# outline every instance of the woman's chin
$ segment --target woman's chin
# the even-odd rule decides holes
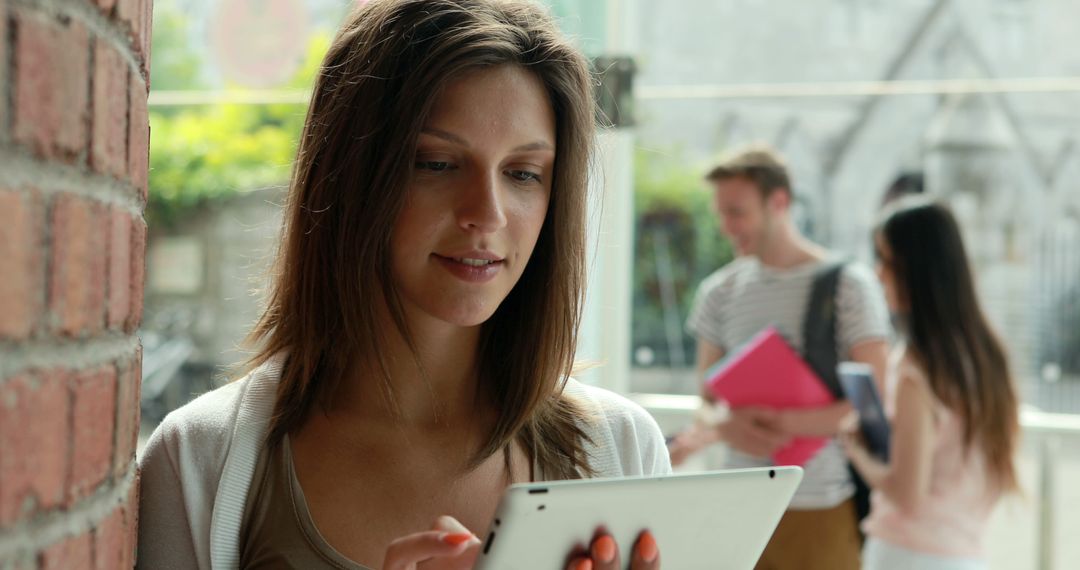
[[[471,328],[480,326],[492,318],[495,312],[496,306],[489,307],[485,306],[467,307],[469,306],[458,306],[454,307],[447,307],[443,310],[433,310],[428,313],[438,320],[446,323],[450,325],[462,328]]]

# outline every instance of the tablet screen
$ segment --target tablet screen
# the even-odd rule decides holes
[[[875,384],[871,367],[862,363],[846,362],[838,365],[838,373],[841,387],[849,401],[859,414],[860,429],[870,452],[882,461],[887,461],[889,456],[890,426]]]

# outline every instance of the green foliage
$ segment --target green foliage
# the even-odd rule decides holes
[[[198,72],[202,62],[196,53],[187,48],[190,42],[186,35],[188,26],[187,17],[172,3],[162,3],[153,9],[152,58],[152,89],[159,90],[194,89],[201,87],[198,78]]]
[[[638,151],[635,157],[635,245],[632,340],[634,347],[647,346],[655,352],[657,365],[673,365],[665,332],[665,312],[662,279],[668,280],[674,292],[675,310],[687,365],[692,365],[695,341],[685,333],[684,326],[697,286],[706,277],[733,257],[731,245],[721,234],[710,204],[711,195],[701,177],[701,168],[679,159],[677,154],[666,156]],[[665,249],[670,261],[670,271],[663,271],[662,257]]]
[[[199,209],[238,193],[278,185],[287,184],[306,110],[303,105],[289,104],[254,105],[223,104],[153,110],[150,115],[151,141],[148,218],[155,227],[172,227]],[[311,86],[322,58],[329,46],[329,37],[316,35],[309,43],[304,64],[284,88],[305,89]],[[189,58],[168,54],[183,48],[173,45],[166,48],[165,61],[182,62],[181,67],[186,70]],[[163,70],[155,69],[155,77]]]

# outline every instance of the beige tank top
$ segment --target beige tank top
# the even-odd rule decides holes
[[[349,559],[335,549],[321,536],[312,519],[295,471],[289,436],[285,436],[281,444],[268,453],[262,453],[256,467],[245,508],[240,538],[240,568],[246,570],[297,568],[316,570],[372,570]],[[530,476],[533,481],[546,481],[539,463],[534,461]]]
[[[245,510],[240,539],[240,569],[299,568],[317,570],[372,570],[345,557],[326,542],[317,529],[311,517],[300,485],[296,476],[289,439],[286,435],[281,444],[268,453],[263,453],[257,464]]]

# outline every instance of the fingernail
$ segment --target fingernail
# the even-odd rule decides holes
[[[470,533],[450,533],[443,536],[441,540],[446,544],[453,546],[458,546],[471,540],[475,537]]]
[[[658,548],[654,537],[649,531],[645,531],[641,535],[638,541],[637,546],[638,554],[643,561],[651,563],[658,557]]]
[[[469,529],[466,527],[456,519],[450,516],[442,515],[436,521],[436,528],[440,528],[443,530],[453,533],[470,533]]]
[[[593,555],[598,558],[600,562],[608,563],[613,561],[615,556],[616,546],[614,541],[609,535],[604,535],[595,541],[592,548]]]
[[[577,562],[574,570],[593,570],[593,564],[591,559],[582,559]]]

